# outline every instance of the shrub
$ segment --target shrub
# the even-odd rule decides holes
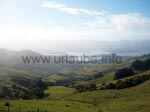
[[[150,69],[150,59],[147,59],[145,62],[145,69],[148,70]]]
[[[98,78],[103,77],[103,73],[101,72],[99,72],[94,75],[94,79]]]
[[[89,91],[93,91],[97,89],[96,84],[90,84],[88,85],[78,85],[75,87],[77,92],[82,92]]]
[[[122,80],[118,80],[115,85],[115,88],[118,89],[122,89],[127,87],[127,86]]]
[[[145,63],[139,60],[135,60],[131,65],[131,67],[132,67],[137,70],[141,71],[144,70],[144,66],[146,66],[143,64]]]
[[[150,75],[144,75],[140,76],[137,76],[133,77],[123,80],[119,80],[115,83],[111,83],[103,85],[101,88],[102,89],[122,89],[130,87],[135,86],[144,82],[145,82],[145,81],[150,79]]]
[[[139,71],[148,70],[150,69],[150,59],[148,59],[143,61],[137,60],[135,60],[131,65],[131,67]]]
[[[121,68],[123,69],[119,69],[116,73],[114,79],[119,79],[127,77],[132,76],[134,73],[132,69],[133,68]]]

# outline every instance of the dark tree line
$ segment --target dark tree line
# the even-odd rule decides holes
[[[119,69],[115,74],[114,79],[119,79],[127,77],[134,75],[134,72],[132,68],[121,68],[123,69]]]
[[[122,89],[132,87],[142,83],[150,79],[150,75],[144,75],[140,76],[137,76],[133,77],[123,80],[119,80],[115,83],[112,83],[112,82],[108,84],[102,84],[104,85],[100,88],[103,89]]]
[[[150,68],[150,59],[147,59],[142,61],[140,60],[136,60],[132,63],[130,68],[124,68],[117,70],[116,74],[115,75],[114,79],[119,79],[131,76],[135,74],[134,71],[134,70],[141,71],[149,70]]]
[[[112,83],[112,82],[107,84],[103,84],[101,88],[102,89],[121,89],[131,87],[142,83],[145,82],[145,81],[150,79],[150,74],[146,75],[139,76],[135,76],[124,80],[120,80],[121,78],[125,78],[130,76],[135,75],[134,70],[141,71],[143,71],[150,70],[150,59],[147,59],[142,61],[140,60],[136,60],[131,64],[131,68],[124,68],[117,70],[117,72],[115,74],[114,79],[119,81],[115,82],[117,83]]]
[[[29,99],[38,98],[36,99],[47,97],[47,96],[44,92],[44,91],[47,87],[47,85],[40,79],[32,81],[33,80],[24,81],[27,79],[22,80],[24,79],[18,80],[20,79],[15,79],[15,83],[19,82],[18,83],[18,84],[13,84],[12,87],[2,86],[0,86],[0,98],[16,98]],[[31,85],[27,87],[21,85],[17,85],[20,84],[27,85]],[[24,82],[21,82],[22,81]]]
[[[149,70],[150,68],[150,59],[147,59],[143,61],[139,60],[135,60],[131,65],[131,67],[135,69],[136,70],[140,71]]]
[[[97,90],[96,84],[89,84],[87,85],[79,85],[75,86],[76,90],[76,92],[80,92],[91,91]]]

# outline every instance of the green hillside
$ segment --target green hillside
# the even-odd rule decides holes
[[[149,105],[150,99],[149,95],[150,93],[150,81],[146,81],[146,82],[135,87],[130,88],[121,90],[100,90],[91,92],[77,93],[70,96],[70,95],[65,97],[65,99],[53,100],[48,99],[50,100],[45,99],[41,100],[0,100],[0,111],[1,111],[5,112],[7,109],[4,105],[6,101],[9,101],[12,106],[11,107],[12,112],[14,112],[19,108],[19,104],[21,106],[21,110],[23,111],[32,110],[37,110],[37,108],[38,108],[44,112],[44,110],[47,110],[49,112],[74,112],[78,111],[83,112],[99,112],[100,110],[103,112],[148,112],[150,109],[150,103]],[[68,88],[58,87],[53,87],[52,90],[54,93],[56,92],[61,95],[63,93],[67,94],[69,93],[65,93],[67,89]],[[61,90],[56,90],[59,88],[61,88]],[[57,96],[52,96],[55,97]]]
[[[59,86],[51,86],[53,87],[49,87],[48,90],[47,90],[44,92],[49,94],[49,97],[47,98],[52,99],[62,99],[68,96],[73,94],[75,91],[75,90],[76,89],[67,87]]]
[[[51,73],[51,72],[47,75],[41,76],[40,74],[42,68],[38,69],[36,67],[33,67],[34,70],[28,66],[24,69],[19,68],[7,63],[6,65],[0,63],[0,112],[7,112],[7,108],[5,105],[6,101],[10,103],[10,108],[11,112],[78,112],[76,111],[85,112],[148,112],[150,109],[150,96],[149,98],[150,90],[150,65],[150,61],[142,58],[137,58],[141,61],[135,61],[134,57],[129,60],[119,64],[89,64],[83,65],[79,68],[67,68],[59,68],[56,73]],[[133,74],[127,74],[127,76],[123,75],[127,73],[127,71],[118,74],[124,77],[114,80],[117,71],[127,69],[133,70]],[[39,75],[34,72],[35,68],[38,73],[39,70]],[[142,67],[140,64],[140,67],[138,63],[142,63]],[[29,67],[31,69],[28,71]]]
[[[101,112],[99,111],[106,112],[121,112],[119,111],[126,112],[148,112],[150,108],[150,103],[149,105],[150,99],[149,95],[150,93],[150,82],[149,80],[145,82],[136,86],[125,89],[117,90],[100,90],[84,92],[80,93],[75,93],[75,89],[67,87],[59,86],[53,86],[48,88],[48,89],[44,92],[49,94],[48,98],[47,98],[40,100],[8,100],[4,99],[0,100],[0,111],[4,111],[5,112],[7,109],[4,105],[6,101],[9,101],[12,106],[11,107],[12,112],[14,112],[18,109],[20,104],[21,109],[25,111],[30,110],[37,110],[38,108],[44,112],[48,111],[49,112],[75,112],[80,110],[80,112]],[[108,82],[112,80],[112,78],[113,74],[109,74],[101,78]],[[135,75],[128,78],[136,77],[137,76],[150,75],[150,71],[146,71]],[[99,79],[98,78],[100,84],[101,82],[100,77]],[[125,78],[121,80],[123,80],[128,79],[126,78]],[[96,82],[98,82],[97,79]]]

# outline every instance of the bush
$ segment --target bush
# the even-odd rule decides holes
[[[141,76],[137,76],[124,80],[119,80],[115,83],[111,83],[103,85],[101,88],[102,89],[122,89],[135,86],[144,82],[145,82],[145,81],[150,79],[150,75],[145,75]]]
[[[132,69],[133,68],[121,68],[123,69],[119,69],[116,73],[114,79],[119,79],[127,77],[132,76],[134,73]]]
[[[99,73],[94,74],[94,79],[98,78],[103,77],[103,73],[101,72],[97,72]]]
[[[122,89],[127,87],[127,86],[122,80],[118,80],[115,85],[115,89]]]
[[[144,70],[144,66],[146,66],[143,64],[145,63],[139,60],[135,60],[131,65],[131,67],[132,67],[137,70],[141,71]]]
[[[47,86],[41,79],[39,79],[36,84],[36,87],[44,90],[45,88],[46,90]]]
[[[148,59],[144,61],[136,60],[131,64],[131,67],[139,71],[148,70],[150,69],[150,59]]]
[[[150,69],[150,59],[147,59],[145,62],[145,69],[148,70]]]
[[[107,89],[115,89],[115,84],[114,83],[110,83],[104,87]]]
[[[93,91],[97,89],[96,84],[91,84],[89,85],[78,85],[75,87],[77,92],[82,92],[89,91]]]

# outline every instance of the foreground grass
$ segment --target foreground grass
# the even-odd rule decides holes
[[[45,92],[45,93],[49,93],[50,95],[47,99],[37,100],[15,100],[7,99],[9,100],[4,99],[0,100],[0,112],[7,112],[7,107],[4,106],[5,102],[10,102],[11,106],[11,108],[10,106],[11,112],[19,112],[19,104],[21,108],[21,112],[37,112],[37,108],[38,109],[42,112],[93,112],[101,112],[98,110],[102,110],[102,112],[149,112],[150,108],[150,81],[146,81],[145,83],[130,88],[119,90],[99,90],[90,92],[76,93],[75,94],[75,89],[61,86],[57,86],[49,87]],[[109,83],[113,78],[114,74],[113,72],[104,76],[104,77],[93,80],[91,81],[98,84],[104,81]],[[139,74],[136,74],[136,76],[140,76],[146,74],[150,74],[150,70]],[[130,76],[132,77],[127,77],[130,78],[135,76]],[[92,83],[90,81],[86,81],[88,82]],[[127,78],[122,79],[123,80]]]
[[[11,111],[11,112],[15,112],[19,110],[19,104],[21,108],[21,112],[27,112],[28,110],[32,111],[36,111],[37,112],[37,108],[38,109],[43,112],[45,111],[50,112],[78,112],[76,111],[85,112],[98,112],[98,109],[94,107],[93,107],[89,104],[78,102],[69,101],[61,100],[1,100],[0,103],[0,112],[4,112],[8,109],[4,105],[6,101],[11,102],[9,103],[13,106],[10,107]]]
[[[85,102],[93,103],[94,104],[102,110],[102,112],[149,112],[150,108],[150,88],[150,81],[148,81],[144,83],[134,87],[126,89],[118,90],[100,90],[91,92],[87,92],[75,94],[71,96],[67,97],[67,99],[69,99],[79,101],[79,100]]]
[[[63,97],[61,100],[61,96],[59,100],[46,99],[40,100],[5,100],[7,99],[0,100],[0,112],[6,112],[7,108],[4,105],[6,101],[10,102],[11,106],[11,112],[15,112],[19,110],[19,104],[21,107],[21,112],[27,112],[27,110],[37,110],[38,108],[42,111],[39,112],[44,112],[45,110],[48,112],[79,112],[77,111],[84,112],[99,112],[99,110],[102,110],[102,112],[149,112],[150,108],[150,85],[150,81],[146,81],[146,82],[137,86],[131,88],[119,90],[99,90],[91,92],[78,93],[74,93],[70,94],[72,90],[69,88],[62,87],[57,87],[49,88],[48,92],[51,92],[52,89],[54,93],[59,94],[64,94],[65,98]],[[71,90],[70,91],[69,96],[67,90]],[[62,89],[58,91],[58,88]],[[55,97],[57,96],[53,96],[53,98]]]

